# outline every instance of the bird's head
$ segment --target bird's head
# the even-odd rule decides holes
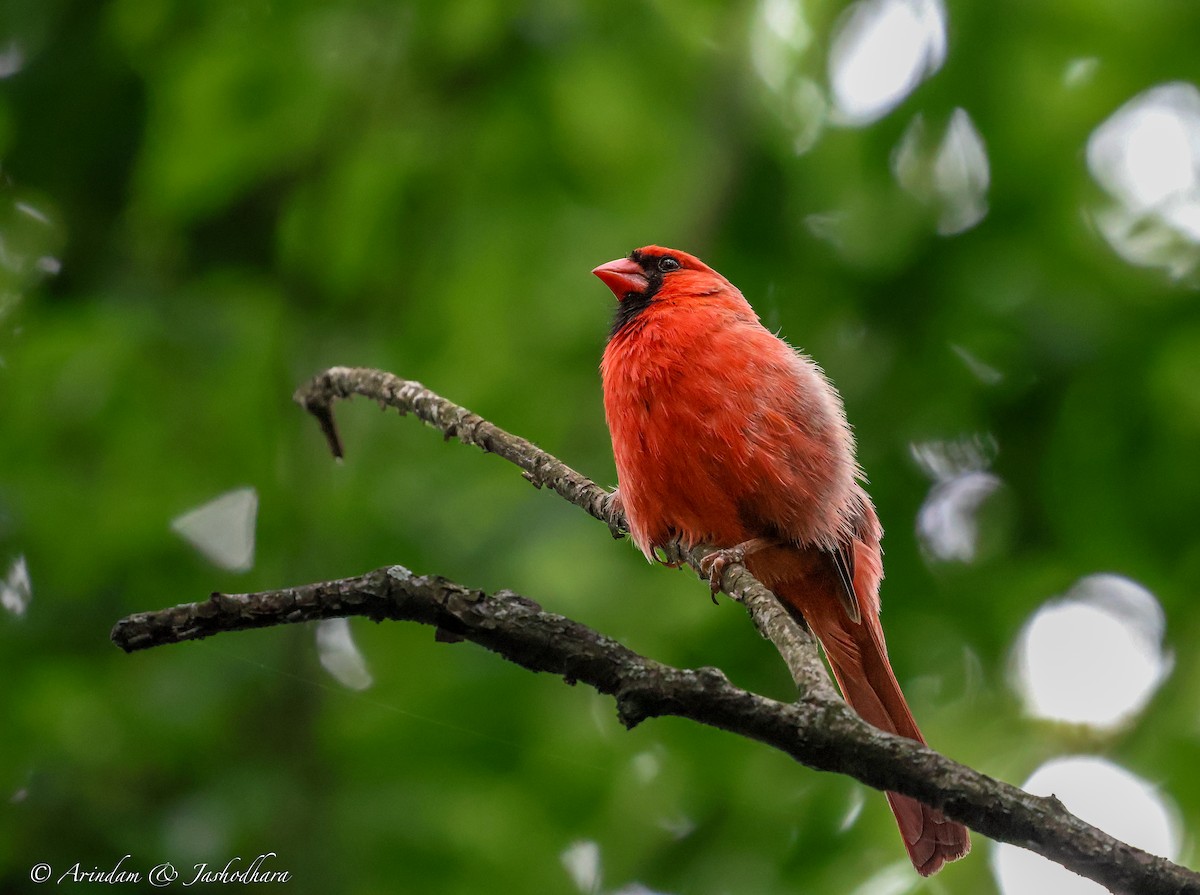
[[[723,278],[696,257],[677,250],[652,245],[636,249],[627,256],[596,267],[592,272],[606,284],[620,301],[639,300],[647,301],[667,283],[683,286],[685,281],[694,281],[706,277]]]
[[[592,272],[607,285],[617,298],[619,303],[613,329],[614,334],[647,307],[658,296],[711,295],[726,289],[737,292],[725,278],[692,255],[672,249],[651,245],[634,250],[627,256],[596,267]]]

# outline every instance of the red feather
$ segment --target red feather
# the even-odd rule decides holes
[[[881,530],[872,502],[860,483],[854,443],[839,396],[816,363],[768,331],[737,288],[693,255],[649,245],[593,271],[618,295],[618,314],[601,365],[606,413],[619,478],[619,491],[634,542],[648,558],[671,543],[729,549],[748,543],[744,565],[792,609],[802,614],[821,643],[847,702],[870,724],[924,743],[891,668],[879,619],[879,587],[882,577]],[[913,865],[925,876],[966,854],[970,847],[967,829],[908,797],[887,793]]]

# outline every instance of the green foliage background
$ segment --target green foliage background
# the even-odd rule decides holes
[[[34,594],[25,615],[0,614],[0,878],[23,890],[33,863],[182,867],[275,851],[300,892],[573,892],[559,855],[579,839],[599,844],[606,892],[635,882],[670,893],[846,893],[903,856],[882,796],[870,792],[855,824],[841,824],[863,794],[857,783],[808,771],[759,746],[668,718],[624,732],[607,699],[514,668],[470,645],[438,645],[425,628],[351,623],[376,683],[362,694],[343,689],[320,668],[311,628],[277,628],[125,656],[106,640],[118,616],[193,599],[349,575],[394,562],[484,588],[511,587],[669,664],[721,666],[736,683],[787,699],[787,673],[735,606],[714,607],[693,577],[652,567],[581,512],[525,484],[512,468],[361,403],[341,409],[348,461],[331,463],[316,428],[289,400],[295,386],[329,364],[379,366],[419,381],[550,450],[606,485],[614,482],[596,370],[612,307],[589,268],[651,241],[696,252],[740,285],[768,323],[818,358],[842,389],[888,535],[885,618],[893,660],[930,741],[952,756],[1015,783],[1049,756],[1083,750],[1106,755],[1164,789],[1179,810],[1188,862],[1200,803],[1197,661],[1200,567],[1200,306],[1194,284],[1124,263],[1091,228],[1086,211],[1104,203],[1082,156],[1089,132],[1135,93],[1168,80],[1200,81],[1200,8],[1188,3],[950,3],[947,63],[895,111],[867,128],[825,128],[809,153],[794,152],[799,112],[755,74],[750,54],[758,7],[714,2],[352,2],[7,0],[0,15],[0,39],[21,50],[21,69],[0,82],[0,231],[8,251],[62,260],[59,272],[8,266],[0,312],[0,575],[19,554],[27,558]],[[1010,645],[1032,610],[1082,576],[1102,570],[1133,577],[1161,599],[1176,669],[1146,711],[1120,734],[1101,736],[1025,718],[1008,682]],[[935,564],[922,559],[913,521],[930,484],[909,455],[912,441],[991,435],[1004,490],[986,506],[983,550],[972,564]],[[938,237],[935,212],[894,183],[888,160],[914,113],[942,128],[955,106],[970,111],[992,166],[988,217],[962,236]],[[240,576],[213,567],[168,528],[182,512],[243,484],[259,492],[256,566]],[[803,8],[812,41],[788,62],[820,85],[840,4],[811,0]],[[985,842],[922,889],[942,893],[994,892]],[[970,373],[955,345],[1005,374],[991,386]],[[1063,70],[1081,56],[1098,59],[1092,78],[1068,87]],[[812,215],[841,214],[838,240],[813,232]]]

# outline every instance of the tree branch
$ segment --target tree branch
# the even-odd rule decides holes
[[[649,717],[676,715],[763,742],[814,769],[846,774],[870,786],[915,797],[989,837],[1028,848],[1119,893],[1200,895],[1200,875],[1119,841],[1068,812],[1057,799],[1034,796],[961,765],[916,742],[885,733],[865,723],[836,696],[810,638],[762,586],[740,567],[727,568],[722,584],[726,592],[745,603],[759,629],[779,648],[796,680],[801,698],[794,704],[780,703],[737,688],[717,669],[684,670],[657,663],[572,620],[542,610],[536,603],[508,590],[489,595],[437,577],[418,576],[398,565],[357,577],[255,594],[214,595],[207,601],[126,617],[113,628],[112,641],[129,651],[236,630],[351,615],[421,622],[477,643],[526,668],[580,681],[616,698],[620,720],[630,727]],[[624,520],[612,511],[606,492],[547,453],[420,386],[377,371],[334,367],[297,392],[297,400],[317,417],[336,456],[342,453],[332,414],[332,401],[358,393],[415,415],[447,435],[514,461],[536,486],[547,485],[620,533]]]
[[[623,513],[612,502],[610,493],[534,444],[499,427],[417,383],[376,369],[334,367],[313,378],[296,392],[293,399],[316,418],[334,456],[342,459],[344,452],[333,413],[333,402],[360,394],[404,415],[411,413],[444,435],[507,460],[522,469],[522,475],[538,489],[546,487],[608,525],[613,537],[621,537],[628,529]],[[730,564],[722,576],[722,591],[745,606],[760,634],[772,642],[784,660],[800,692],[837,697],[811,635],[783,607],[775,597],[739,564]],[[700,575],[699,562],[706,551],[692,551],[681,557]]]

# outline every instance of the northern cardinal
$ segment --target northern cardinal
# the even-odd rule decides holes
[[[889,662],[879,615],[879,586],[882,578],[881,527],[871,500],[861,485],[854,440],[838,393],[815,362],[767,330],[738,288],[689,253],[648,245],[593,270],[619,301],[601,367],[605,408],[618,474],[617,502],[623,507],[633,541],[649,559],[674,545],[717,548],[706,560],[715,585],[728,562],[740,562],[792,611],[800,614],[820,641],[847,702],[868,722],[886,731],[924,743]],[[889,792],[887,796],[914,867],[926,877],[970,851],[968,829],[914,799]]]

